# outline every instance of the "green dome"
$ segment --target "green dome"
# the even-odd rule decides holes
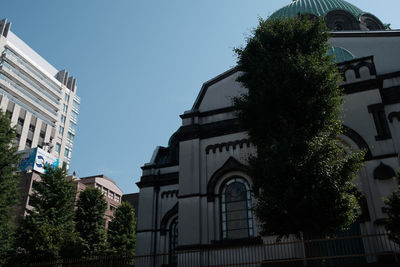
[[[269,18],[272,19],[283,17],[294,17],[301,13],[301,15],[308,14],[312,14],[318,16],[318,17],[326,15],[329,12],[335,10],[343,10],[348,12],[354,16],[358,20],[360,16],[365,13],[361,9],[343,0],[294,0],[293,2],[287,5],[273,13]]]
[[[328,51],[328,54],[333,56],[335,58],[333,59],[335,63],[339,63],[355,59],[355,57],[351,52],[346,49],[342,47],[330,47]]]

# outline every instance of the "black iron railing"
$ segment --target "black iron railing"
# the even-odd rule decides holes
[[[120,258],[101,258],[86,260],[69,260],[31,264],[32,267],[46,266],[79,267],[121,266],[150,267],[171,267],[175,266],[192,267],[252,266],[263,267],[288,266],[391,266],[400,266],[400,247],[388,239],[386,232],[377,234],[339,237],[326,239],[304,240],[293,238],[282,239],[279,243],[275,238],[266,239],[262,244],[242,246],[213,248],[209,247],[190,250],[177,250],[174,255],[178,263],[171,264],[171,255],[167,253],[162,253],[154,255],[137,255],[134,259]]]

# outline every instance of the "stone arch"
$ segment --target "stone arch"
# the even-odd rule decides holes
[[[326,24],[329,29],[334,31],[355,30],[359,30],[360,28],[360,24],[358,20],[350,13],[344,10],[332,10],[326,14],[325,19]]]
[[[383,24],[378,18],[373,15],[368,13],[365,13],[360,16],[360,22],[362,26],[364,29],[373,31],[376,30],[384,30],[385,28]]]
[[[367,67],[370,75],[376,75],[376,71],[375,66],[372,62],[360,61],[354,68],[356,73],[356,77],[359,78],[360,78],[360,69],[363,67]]]
[[[168,231],[168,223],[171,222],[172,219],[178,215],[178,203],[176,203],[170,210],[166,212],[166,213],[163,217],[160,224],[160,233],[161,235],[165,235]]]
[[[344,81],[352,81],[358,78],[360,77],[357,77],[357,72],[353,69],[355,68],[347,67],[343,70],[343,77]]]
[[[363,150],[365,150],[366,153],[364,159],[366,161],[371,159],[372,158],[372,154],[370,149],[366,141],[355,131],[349,127],[344,125],[343,126],[343,135],[350,139],[357,145],[358,149]]]
[[[208,202],[213,202],[215,198],[215,188],[220,178],[224,175],[230,172],[237,171],[246,172],[247,168],[246,166],[233,157],[230,157],[223,165],[223,166],[214,172],[211,177],[207,185],[207,198]]]

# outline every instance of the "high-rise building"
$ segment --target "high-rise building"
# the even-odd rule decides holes
[[[0,23],[0,110],[9,114],[12,126],[16,126],[17,134],[17,142],[19,150],[23,150],[38,147],[43,149],[58,158],[68,169],[70,164],[79,111],[80,99],[76,94],[76,79],[65,70],[58,70],[43,58],[10,30],[11,23],[4,19]]]

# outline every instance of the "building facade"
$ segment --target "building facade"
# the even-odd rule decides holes
[[[116,209],[120,206],[122,199],[122,195],[123,195],[122,191],[111,178],[101,174],[102,175],[98,175],[92,176],[79,178],[74,175],[68,177],[72,179],[75,185],[75,190],[77,191],[76,202],[79,198],[79,193],[84,190],[88,187],[93,187],[99,189],[103,194],[107,203],[107,208],[105,212],[105,220],[106,218],[105,226],[107,229],[109,223],[114,217],[114,213]]]
[[[202,248],[225,247],[266,242],[274,237],[261,236],[257,221],[251,210],[254,200],[251,190],[252,180],[244,170],[248,156],[255,152],[255,147],[249,142],[247,134],[238,124],[232,105],[232,98],[247,91],[236,80],[240,73],[234,68],[204,83],[192,108],[181,115],[182,125],[170,139],[167,147],[157,147],[150,161],[142,167],[143,174],[137,185],[140,190],[136,256],[162,254],[166,255],[151,262],[151,266],[186,266],[175,252]],[[315,16],[325,16],[325,21],[332,32],[330,41],[332,53],[343,76],[343,82],[339,85],[344,91],[343,123],[344,131],[340,138],[349,150],[357,151],[366,150],[365,162],[354,182],[361,195],[361,216],[351,230],[353,235],[370,234],[383,230],[382,221],[386,217],[383,200],[397,187],[397,182],[392,178],[399,167],[400,135],[400,30],[389,30],[379,19],[342,0],[296,0],[271,15],[271,19],[308,14]],[[370,246],[371,253],[387,248]],[[257,254],[264,260],[268,260],[268,255]],[[201,262],[201,255],[192,254],[197,259]],[[294,256],[282,253],[281,258]]]
[[[12,126],[16,126],[17,134],[17,142],[19,150],[34,148],[41,148],[60,159],[62,164],[69,168],[77,125],[80,103],[80,99],[76,94],[77,89],[76,79],[64,70],[59,71],[49,63],[10,30],[11,23],[4,19],[0,23],[0,110],[9,114]]]

